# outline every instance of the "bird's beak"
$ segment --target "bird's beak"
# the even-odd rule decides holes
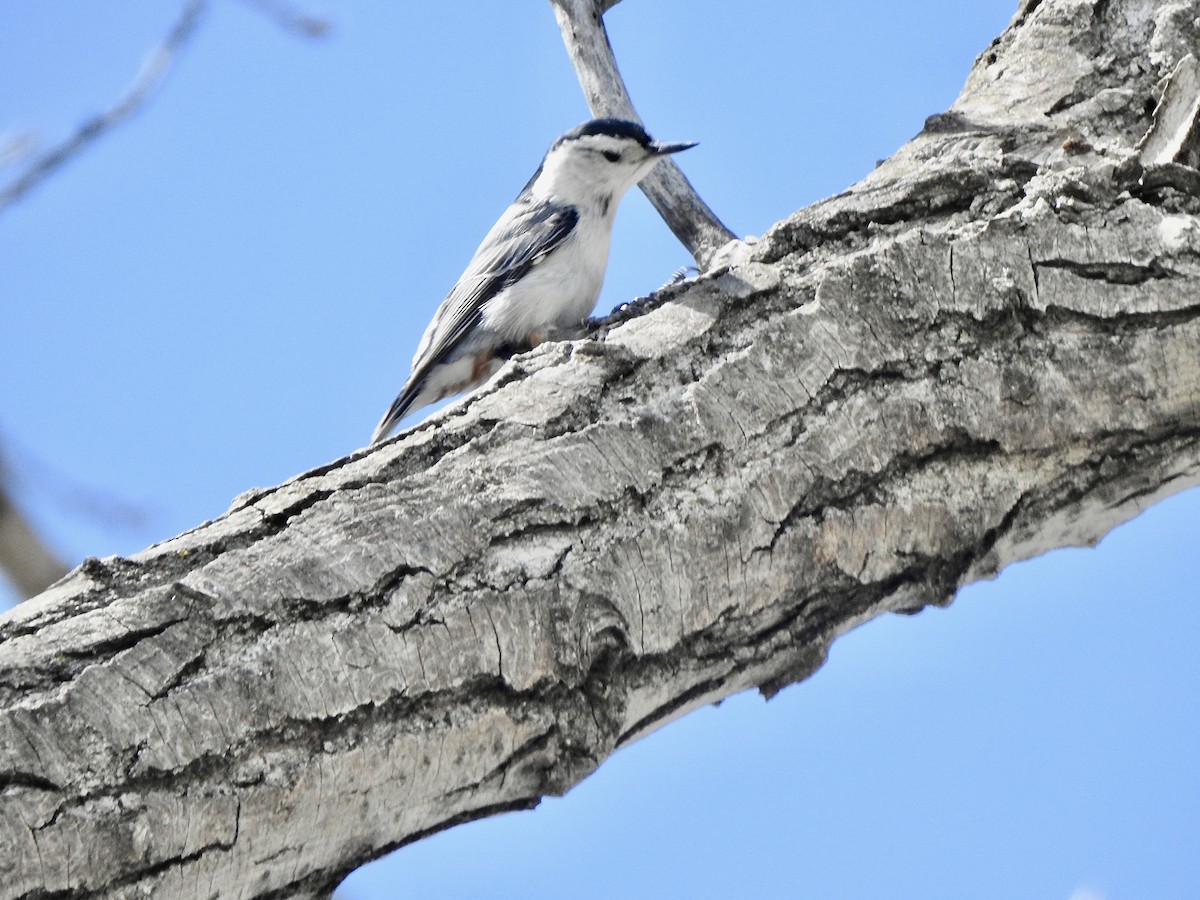
[[[663,156],[673,154],[696,146],[698,142],[661,143],[655,142],[650,145],[651,153],[657,156]]]

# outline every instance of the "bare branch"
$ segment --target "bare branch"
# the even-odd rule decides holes
[[[155,511],[148,504],[131,501],[119,495],[98,487],[53,466],[21,444],[10,435],[4,433],[1,445],[4,451],[0,456],[0,480],[6,478],[14,491],[19,487],[25,492],[33,493],[67,514],[105,529],[117,528],[137,532],[147,532]]]
[[[13,131],[0,134],[0,168],[5,168],[16,165],[31,155],[37,147],[37,138],[31,131]]]
[[[284,29],[306,38],[318,38],[326,36],[333,27],[329,19],[309,15],[300,11],[282,0],[242,0],[247,4],[274,21]]]
[[[74,134],[65,141],[32,161],[25,172],[12,183],[0,191],[0,211],[14,203],[98,138],[142,108],[161,84],[172,67],[180,49],[194,33],[208,0],[190,0],[165,39],[151,54],[127,92],[109,109],[83,123]]]
[[[599,117],[615,117],[641,122],[618,70],[602,17],[618,0],[551,0],[569,54],[592,113]],[[737,238],[704,203],[673,160],[668,159],[657,165],[639,186],[677,237],[694,257],[701,271],[708,269],[720,248]]]
[[[236,500],[227,514],[129,558],[90,560],[48,592],[0,619],[0,872],[5,896],[327,897],[350,866],[436,831],[567,791],[614,751],[691,709],[755,685],[768,695],[818,669],[834,639],[876,615],[949,602],[960,587],[1056,546],[1088,543],[1168,494],[1199,483],[1200,263],[1192,169],[1163,163],[1149,185],[1127,164],[1148,124],[1145,103],[1178,59],[1147,64],[1149,47],[1194,47],[1193,16],[1155,16],[1155,0],[1112,0],[1104,17],[1079,16],[1075,0],[1034,1],[981,58],[956,105],[855,186],[778,224],[735,266],[688,282],[595,326],[586,340],[547,343],[520,357],[468,401],[385,444]],[[1112,72],[1119,72],[1129,103],[1111,104]]]
[[[6,575],[23,597],[27,598],[40,593],[68,572],[68,568],[41,540],[32,526],[9,497],[0,482],[0,570]]]

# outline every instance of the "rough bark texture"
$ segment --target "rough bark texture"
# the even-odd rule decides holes
[[[694,707],[754,685],[771,692],[814,671],[835,637],[879,613],[948,602],[960,586],[1050,547],[1091,541],[1158,498],[1200,481],[1200,174],[1175,159],[1143,166],[1137,150],[1168,75],[1200,40],[1195,4],[1133,0],[1046,0],[1025,3],[1008,31],[980,58],[957,105],[851,191],[800,212],[711,274],[670,288],[576,342],[544,345],[513,363],[479,395],[386,445],[237,500],[225,516],[130,559],[95,560],[0,622],[0,891],[6,896],[324,897],[351,866],[432,831],[569,789],[617,747]]]

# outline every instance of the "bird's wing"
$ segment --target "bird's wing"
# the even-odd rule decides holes
[[[388,432],[405,415],[431,370],[446,359],[481,320],[484,305],[523,276],[570,235],[578,221],[578,212],[572,206],[527,202],[519,199],[491,229],[451,292],[441,304],[423,337],[414,358],[412,371],[403,389],[376,430],[375,441]]]
[[[484,305],[506,288],[520,279],[535,265],[568,237],[578,222],[578,214],[573,207],[540,203],[536,205],[517,201],[491,229],[455,286],[440,306],[422,340],[413,362],[413,380],[423,376],[449,354],[469,331],[479,323]]]

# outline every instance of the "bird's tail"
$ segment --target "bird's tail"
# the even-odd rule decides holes
[[[409,381],[395,399],[376,427],[372,435],[370,444],[374,445],[386,439],[410,410],[420,391],[422,384]]]

